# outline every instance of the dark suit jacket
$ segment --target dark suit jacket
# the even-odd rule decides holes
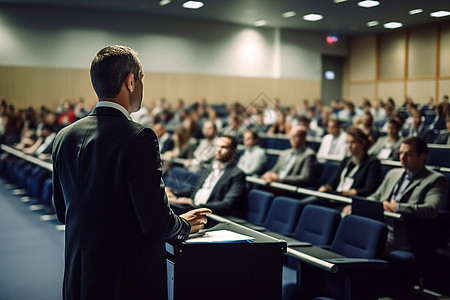
[[[357,171],[353,177],[354,181],[351,187],[357,189],[357,196],[367,196],[374,192],[377,188],[381,182],[381,173],[382,173],[380,161],[373,155],[366,155],[361,162],[359,167]],[[346,157],[341,163],[338,169],[328,183],[335,191],[338,186],[340,181],[341,174],[347,164],[351,159],[351,157]]]
[[[161,178],[161,165],[156,134],[150,129],[127,119],[119,110],[107,107],[98,107],[88,116],[62,129],[55,139],[53,151],[53,171],[54,205],[59,220],[66,225],[64,292],[66,299],[165,299],[167,295],[166,284],[165,239],[184,239],[188,237],[190,227],[188,223],[174,214],[168,204]]]
[[[428,169],[424,167],[416,174],[412,181],[403,192],[398,205],[398,212],[405,215],[404,219],[394,221],[393,232],[389,232],[393,240],[393,249],[407,250],[411,250],[411,243],[410,236],[411,236],[409,220],[430,220],[437,216],[439,208],[447,182],[443,175]],[[367,198],[382,202],[390,200],[395,186],[402,176],[405,170],[402,168],[396,168],[389,171],[385,176],[383,181],[376,191]]]
[[[219,180],[212,191],[207,203],[200,206],[209,208],[216,214],[228,216],[233,216],[244,217],[246,212],[246,175],[233,162],[227,166],[224,173]],[[202,171],[196,185],[197,189],[192,192],[192,199],[194,199],[195,194],[202,186],[205,180],[210,173],[210,169],[206,169]]]

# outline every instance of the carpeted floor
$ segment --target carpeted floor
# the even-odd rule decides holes
[[[12,190],[6,188],[3,182],[0,182],[0,300],[21,300],[25,299],[46,300],[61,299],[61,292],[63,269],[64,232],[55,230],[56,222],[52,221],[45,222],[40,220],[41,213],[30,211],[29,204],[22,203],[19,196],[14,196]]]

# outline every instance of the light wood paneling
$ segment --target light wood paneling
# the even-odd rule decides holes
[[[376,80],[376,38],[375,34],[370,36],[361,37],[351,40],[350,45],[350,81],[371,80]]]
[[[244,105],[249,104],[262,93],[272,99],[279,98],[283,105],[297,104],[304,99],[314,100],[320,98],[320,79],[285,79],[240,77],[209,75],[146,72],[144,79],[144,105],[149,104],[160,97],[165,97],[170,103],[182,97],[187,104],[197,101],[204,98],[210,103],[230,103],[238,101]],[[97,99],[90,82],[89,71],[85,69],[72,69],[17,67],[0,67],[0,96],[19,108],[30,106],[38,107],[44,105],[52,109],[56,107],[62,97],[75,101],[83,96],[88,107],[95,105]]]
[[[380,36],[380,63],[379,61],[380,69],[380,79],[395,79],[404,78],[405,59],[406,61],[405,52],[405,32],[400,31],[398,32],[392,33]]]
[[[405,96],[404,93],[404,85],[403,81],[384,81],[378,83],[378,92],[379,98],[386,102],[386,100],[390,97],[392,97],[396,103],[397,104],[402,104],[404,101]]]
[[[450,76],[450,23],[449,23],[442,26],[441,29],[440,53],[440,75],[443,76]]]
[[[438,26],[427,26],[416,29],[410,31],[409,36],[408,59],[408,78],[427,77],[434,77],[436,74],[436,56]]]
[[[407,82],[407,96],[411,97],[414,102],[417,103],[426,103],[427,100],[430,96],[434,98],[435,90],[435,81],[433,80],[411,80]]]
[[[444,95],[449,95],[450,97],[450,79],[439,80],[439,89],[438,96],[439,102],[441,102]]]
[[[371,101],[375,100],[376,92],[374,83],[364,83],[362,84],[351,84],[350,87],[350,96],[349,100],[351,100],[357,105],[361,105],[363,100],[363,99],[367,98]]]

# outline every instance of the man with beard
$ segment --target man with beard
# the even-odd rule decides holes
[[[169,197],[169,203],[183,211],[187,206],[190,210],[193,207],[205,207],[213,210],[215,214],[241,217],[245,216],[245,197],[246,193],[245,180],[246,175],[237,167],[234,161],[237,148],[237,140],[232,136],[224,135],[217,139],[215,153],[215,158],[212,162],[210,167],[202,171],[193,192],[188,191],[174,195],[171,191],[166,188],[166,191]],[[191,197],[182,197],[183,195]],[[175,212],[178,209],[174,208]]]

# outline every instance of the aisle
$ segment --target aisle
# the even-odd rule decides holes
[[[40,213],[29,211],[29,205],[21,202],[19,196],[13,195],[12,190],[5,188],[4,182],[0,180],[0,300],[20,300],[24,299],[43,300],[61,299],[61,290],[63,270],[64,232],[55,230],[55,222],[50,221],[44,222],[40,220]]]

